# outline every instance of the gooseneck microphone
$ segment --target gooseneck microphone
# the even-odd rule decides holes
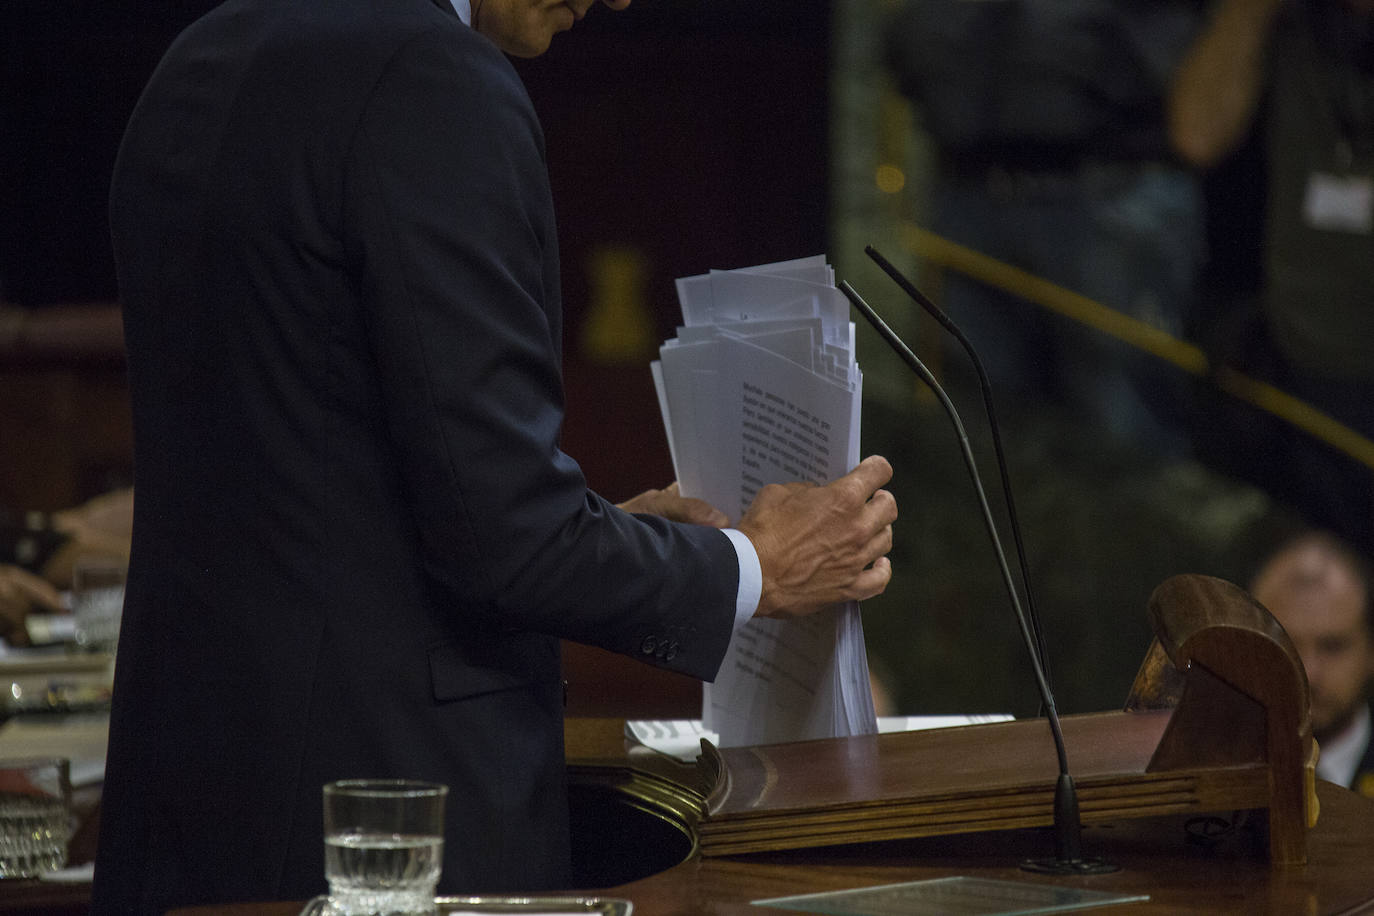
[[[1066,747],[1056,706],[1027,616],[1022,607],[963,424],[951,400],[930,371],[920,360],[846,281],[840,281],[839,289],[902,359],[931,389],[952,421],[959,439],[963,458],[977,494],[982,513],[1029,657],[1041,699],[1052,734],[1058,759],[1059,773],[1055,791],[1053,815],[1056,856],[1049,859],[1033,859],[1022,863],[1023,869],[1048,873],[1094,874],[1115,871],[1118,867],[1099,858],[1083,858],[1081,851],[1081,823],[1075,785],[1070,773]]]
[[[918,289],[915,285],[872,246],[868,244],[864,251],[895,283],[924,309],[958,341],[968,356],[976,372],[1000,474],[1003,493],[1020,570],[1029,623],[1035,639],[1041,665],[1045,671],[1047,680],[1051,678],[1047,647],[1039,615],[1034,602],[1025,550],[1012,492],[999,428],[994,411],[989,379],[982,362],[968,339],[948,315]]]

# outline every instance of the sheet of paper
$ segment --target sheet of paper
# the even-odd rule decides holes
[[[703,738],[720,747],[720,735],[706,727],[701,719],[687,720],[631,720],[626,722],[626,733],[628,737],[654,750],[689,762],[695,760],[700,752],[700,743]],[[912,731],[1011,721],[1014,717],[1009,714],[978,714],[974,715],[901,716],[876,717],[877,730],[881,733]]]

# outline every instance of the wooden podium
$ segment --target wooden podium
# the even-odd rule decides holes
[[[566,734],[573,812],[575,884],[585,893],[632,901],[635,916],[759,916],[761,899],[961,877],[1113,892],[1148,901],[1093,912],[1162,916],[1272,913],[1329,916],[1374,910],[1374,802],[1326,782],[1317,785],[1325,809],[1320,823],[1307,830],[1315,809],[1305,676],[1287,637],[1263,609],[1226,582],[1190,576],[1169,580],[1156,591],[1149,608],[1158,635],[1122,712],[1064,717],[1070,764],[1078,782],[1086,851],[1108,855],[1122,870],[1110,874],[1053,876],[1026,873],[1016,863],[1043,851],[1050,838],[1043,829],[1015,829],[1049,824],[1057,764],[1045,721],[1033,721],[716,751],[694,766],[625,738],[625,719],[569,719]],[[188,916],[296,916],[302,901],[217,906],[177,911]],[[1270,829],[1197,836],[1188,825],[1229,819],[1239,808]],[[1257,852],[1252,837],[1267,838],[1267,852]],[[575,866],[585,854],[594,859],[585,870]]]
[[[1307,832],[1317,817],[1314,771],[1317,750],[1311,736],[1306,675],[1290,639],[1269,613],[1238,587],[1214,578],[1186,574],[1166,580],[1152,595],[1148,608],[1156,636],[1123,711],[1063,717],[1062,725],[1084,825],[1186,813],[1252,811],[1262,824],[1272,866],[1303,865],[1307,858]],[[702,854],[717,856],[1051,825],[1058,764],[1048,725],[1041,719],[985,725],[720,750],[704,741],[701,763],[709,789],[705,815],[696,827]]]

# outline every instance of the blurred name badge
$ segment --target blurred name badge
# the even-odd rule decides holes
[[[1374,227],[1374,179],[1361,175],[1338,175],[1314,171],[1309,177],[1304,202],[1304,219],[1309,226],[1316,229],[1361,234],[1369,234]]]
[[[29,878],[62,868],[66,863],[70,831],[69,812],[71,790],[68,761],[63,758],[0,759],[0,878]]]

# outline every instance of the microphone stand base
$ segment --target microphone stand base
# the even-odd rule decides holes
[[[1069,859],[1053,858],[1029,859],[1022,862],[1020,866],[1022,870],[1042,874],[1065,875],[1091,875],[1112,873],[1120,870],[1120,866],[1098,857],[1085,857],[1087,858]]]

